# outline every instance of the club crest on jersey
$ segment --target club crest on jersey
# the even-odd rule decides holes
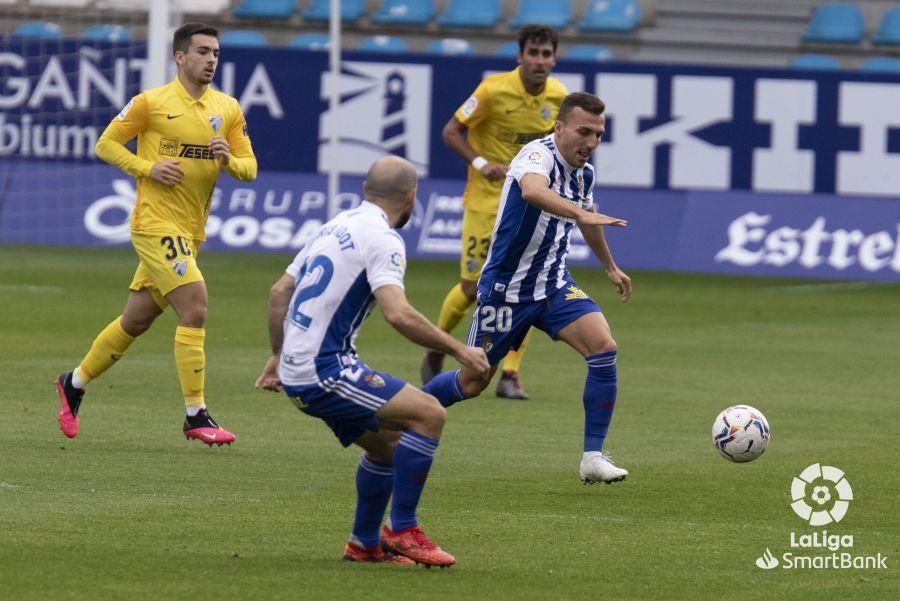
[[[367,374],[363,379],[370,387],[375,388],[383,388],[386,384],[386,383],[383,377],[376,373],[371,374]]]
[[[565,300],[572,300],[587,299],[588,295],[575,285],[570,285],[568,288],[569,293],[565,295]]]
[[[185,259],[181,259],[183,260],[172,262],[171,266],[176,274],[180,276],[184,276],[187,268]]]
[[[209,115],[208,118],[210,125],[214,131],[218,131],[222,124],[222,115]]]
[[[543,106],[540,111],[540,115],[543,120],[547,120],[549,119],[551,115],[551,111],[550,107],[546,106]]]
[[[466,263],[466,268],[469,273],[474,273],[477,271],[479,264],[475,259],[468,259]]]
[[[578,192],[579,197],[584,197],[584,181],[583,176],[580,172],[577,176],[577,180]]]
[[[486,354],[491,351],[493,347],[493,341],[491,336],[489,334],[483,338],[482,347]]]

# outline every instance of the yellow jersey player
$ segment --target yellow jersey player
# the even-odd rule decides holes
[[[219,426],[206,411],[204,392],[206,369],[204,346],[208,294],[197,260],[215,184],[221,170],[242,181],[252,181],[258,172],[243,113],[235,99],[210,87],[219,58],[218,30],[205,25],[193,23],[184,25],[174,32],[173,51],[179,74],[171,83],[137,94],[110,123],[96,144],[97,157],[137,178],[137,200],[131,219],[131,240],[140,260],[123,311],[96,337],[88,353],[73,371],[61,374],[56,381],[60,399],[59,424],[65,435],[72,439],[78,434],[78,413],[86,385],[120,360],[136,337],[146,331],[169,304],[179,317],[174,339],[174,354],[187,414],[183,428],[184,436],[212,445],[230,444],[236,436]],[[137,135],[137,154],[130,152],[124,145]]]
[[[443,138],[447,146],[469,163],[463,202],[464,209],[459,283],[450,290],[442,305],[437,326],[450,333],[475,301],[477,281],[487,257],[508,165],[526,143],[544,137],[552,130],[561,103],[567,93],[565,85],[549,75],[555,64],[558,36],[552,28],[542,25],[527,25],[518,34],[519,51],[518,58],[519,67],[509,72],[486,77],[443,128]],[[527,337],[518,348],[511,350],[504,360],[502,374],[497,387],[497,397],[523,399],[529,398],[517,378]],[[430,349],[423,358],[421,374],[424,385],[442,370],[444,354]]]

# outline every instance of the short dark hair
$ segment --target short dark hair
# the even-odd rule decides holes
[[[546,25],[536,24],[527,24],[519,31],[518,36],[519,51],[524,53],[524,48],[527,42],[531,42],[535,44],[540,44],[551,43],[553,48],[554,53],[556,53],[558,42],[558,33],[552,28]]]
[[[173,53],[180,51],[186,54],[189,49],[193,35],[198,34],[210,36],[214,37],[218,39],[219,35],[219,31],[214,27],[200,23],[186,23],[180,27],[174,32],[173,39]]]
[[[604,102],[592,94],[584,92],[576,92],[567,95],[561,104],[558,113],[557,119],[560,121],[565,121],[571,111],[577,107],[596,115],[602,114],[605,110],[605,106]]]

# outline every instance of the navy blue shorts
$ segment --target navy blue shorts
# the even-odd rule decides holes
[[[531,326],[544,330],[555,341],[560,330],[587,314],[602,311],[597,303],[585,293],[572,281],[567,281],[565,286],[557,290],[547,298],[537,301],[521,303],[512,303],[499,299],[479,297],[467,340],[467,345],[484,348],[491,365],[495,365],[501,361],[511,349],[518,349]]]
[[[284,390],[298,409],[307,414],[322,420],[329,426],[344,447],[351,446],[365,431],[378,431],[378,423],[374,414],[405,386],[405,382],[386,373],[373,371],[359,359],[355,365],[344,369],[329,377],[322,378],[318,385],[298,386],[284,386]]]

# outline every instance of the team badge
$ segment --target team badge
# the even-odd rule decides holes
[[[584,181],[583,176],[580,172],[577,176],[578,193],[579,197],[584,197]]]
[[[172,262],[171,266],[176,274],[180,276],[184,276],[187,268],[185,259],[181,259],[183,260]]]
[[[383,377],[376,373],[368,374],[362,379],[371,387],[374,388],[383,388],[386,384],[386,383]]]
[[[210,124],[213,130],[217,132],[222,124],[222,115],[209,115],[208,118]]]
[[[469,273],[474,273],[478,268],[478,262],[474,259],[468,259],[466,263],[466,267]]]
[[[550,107],[546,106],[543,106],[540,111],[540,115],[543,120],[547,120],[549,119],[551,115],[551,111]]]
[[[493,343],[492,338],[489,334],[483,338],[482,347],[486,354],[491,351],[493,347]]]
[[[501,283],[495,283],[493,289],[496,292],[501,293],[505,292],[506,288],[506,285]]]

